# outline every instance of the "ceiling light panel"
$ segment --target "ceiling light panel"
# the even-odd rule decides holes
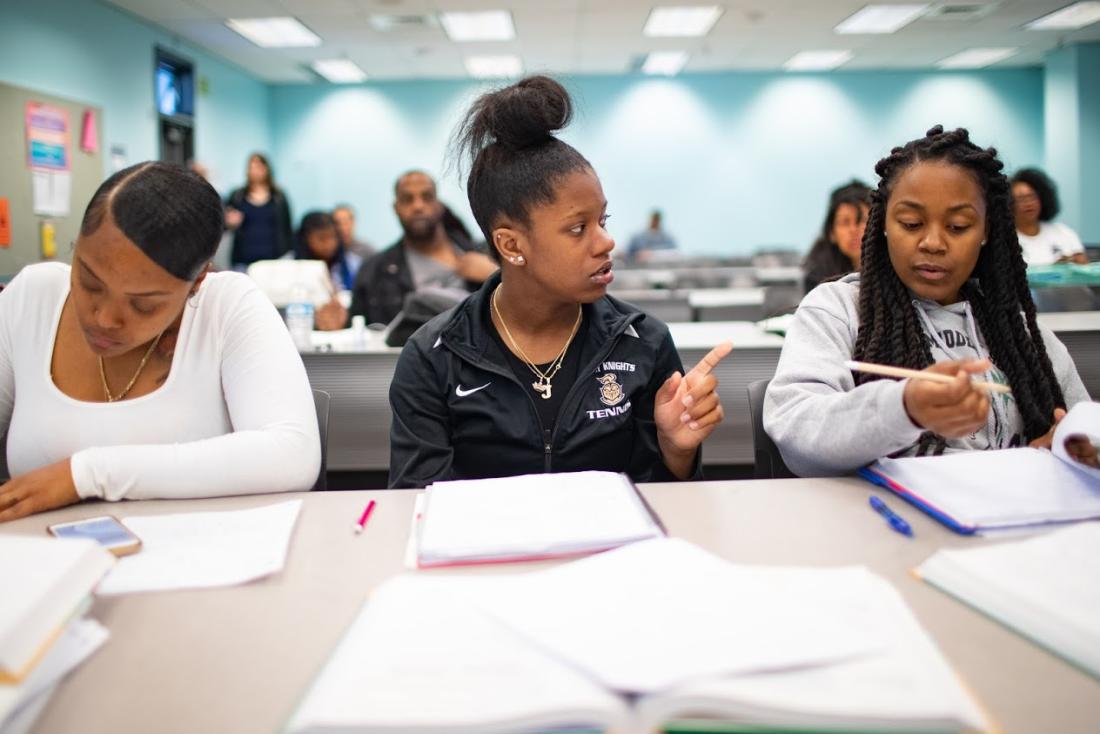
[[[452,41],[461,42],[494,41],[506,41],[515,39],[515,31],[511,13],[505,9],[479,12],[448,12],[439,14],[439,20],[447,35]]]
[[[1078,2],[1074,4],[1040,18],[1025,25],[1028,30],[1075,30],[1092,24],[1100,20],[1100,2]]]
[[[658,51],[649,53],[642,66],[643,74],[673,76],[679,73],[686,64],[690,54],[686,51]]]
[[[366,80],[367,74],[352,61],[345,59],[317,60],[310,65],[314,71],[329,81],[335,83],[357,83]]]
[[[481,79],[504,78],[515,78],[521,76],[523,72],[523,64],[519,57],[512,55],[493,55],[489,56],[469,56],[464,58],[464,64],[468,74],[473,77]]]
[[[976,48],[964,51],[944,59],[937,64],[938,68],[951,69],[973,69],[982,68],[1006,59],[1018,53],[1019,48]]]
[[[651,11],[643,30],[644,35],[651,37],[694,37],[705,36],[711,29],[724,11],[718,6],[658,6]]]
[[[799,52],[784,64],[784,68],[789,71],[817,71],[834,69],[846,63],[853,58],[853,52],[849,50],[810,50]]]
[[[893,33],[917,19],[928,10],[929,4],[905,4],[891,5],[877,4],[867,5],[837,25],[833,30],[839,34],[888,34]]]
[[[266,18],[227,19],[225,25],[258,46],[265,48],[306,47],[320,46],[322,42],[320,38],[293,17],[270,17]]]

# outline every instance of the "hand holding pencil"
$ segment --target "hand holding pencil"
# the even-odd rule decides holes
[[[919,371],[860,363],[848,363],[849,368],[858,370],[909,378],[904,390],[903,401],[907,413],[914,425],[947,438],[958,438],[974,432],[985,424],[990,407],[988,392],[1007,392],[1007,387],[993,383],[975,382],[971,376],[987,372],[992,366],[988,359],[978,360],[957,360],[940,362]]]

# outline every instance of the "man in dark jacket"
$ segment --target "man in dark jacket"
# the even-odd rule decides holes
[[[481,253],[468,241],[447,232],[443,225],[444,207],[437,198],[435,181],[423,171],[409,171],[396,181],[394,209],[404,233],[400,241],[363,263],[356,279],[349,316],[364,315],[368,323],[389,323],[402,308],[406,295],[415,291],[453,292],[458,299],[477,289],[483,281],[497,269],[497,265],[487,256]]]

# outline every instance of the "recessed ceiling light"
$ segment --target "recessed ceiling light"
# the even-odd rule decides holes
[[[1074,30],[1087,26],[1100,20],[1100,2],[1079,2],[1044,16],[1025,25],[1028,30]]]
[[[658,51],[649,53],[642,66],[643,74],[673,76],[680,72],[686,64],[689,56],[688,51]]]
[[[316,60],[310,65],[314,71],[329,81],[335,83],[355,83],[365,81],[368,75],[352,61],[345,59]]]
[[[258,46],[266,48],[285,47],[309,47],[320,46],[322,42],[320,38],[293,17],[270,17],[266,18],[229,19],[224,24]]]
[[[513,55],[493,55],[489,56],[470,56],[464,58],[464,66],[471,77],[484,79],[493,78],[513,78],[521,76],[523,72],[523,66],[520,58]]]
[[[515,30],[511,14],[507,9],[476,12],[446,12],[439,15],[440,22],[449,38],[453,41],[459,42],[482,41],[501,41],[515,39]]]
[[[784,64],[784,68],[790,71],[830,70],[840,66],[853,58],[853,52],[849,50],[811,50],[797,53]]]
[[[644,35],[652,37],[684,37],[703,36],[708,33],[722,14],[723,10],[720,6],[658,6],[651,11],[643,30]]]
[[[886,34],[893,33],[921,16],[928,9],[929,3],[909,4],[885,5],[877,4],[867,5],[843,21],[834,28],[834,32],[840,34]]]
[[[944,59],[937,63],[938,67],[946,69],[971,69],[982,68],[1015,55],[1019,48],[976,48],[964,51]]]

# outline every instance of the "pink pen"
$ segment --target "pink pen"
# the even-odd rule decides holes
[[[374,500],[370,500],[367,504],[358,522],[354,526],[354,532],[357,534],[361,533],[364,529],[367,522],[376,504]]]

